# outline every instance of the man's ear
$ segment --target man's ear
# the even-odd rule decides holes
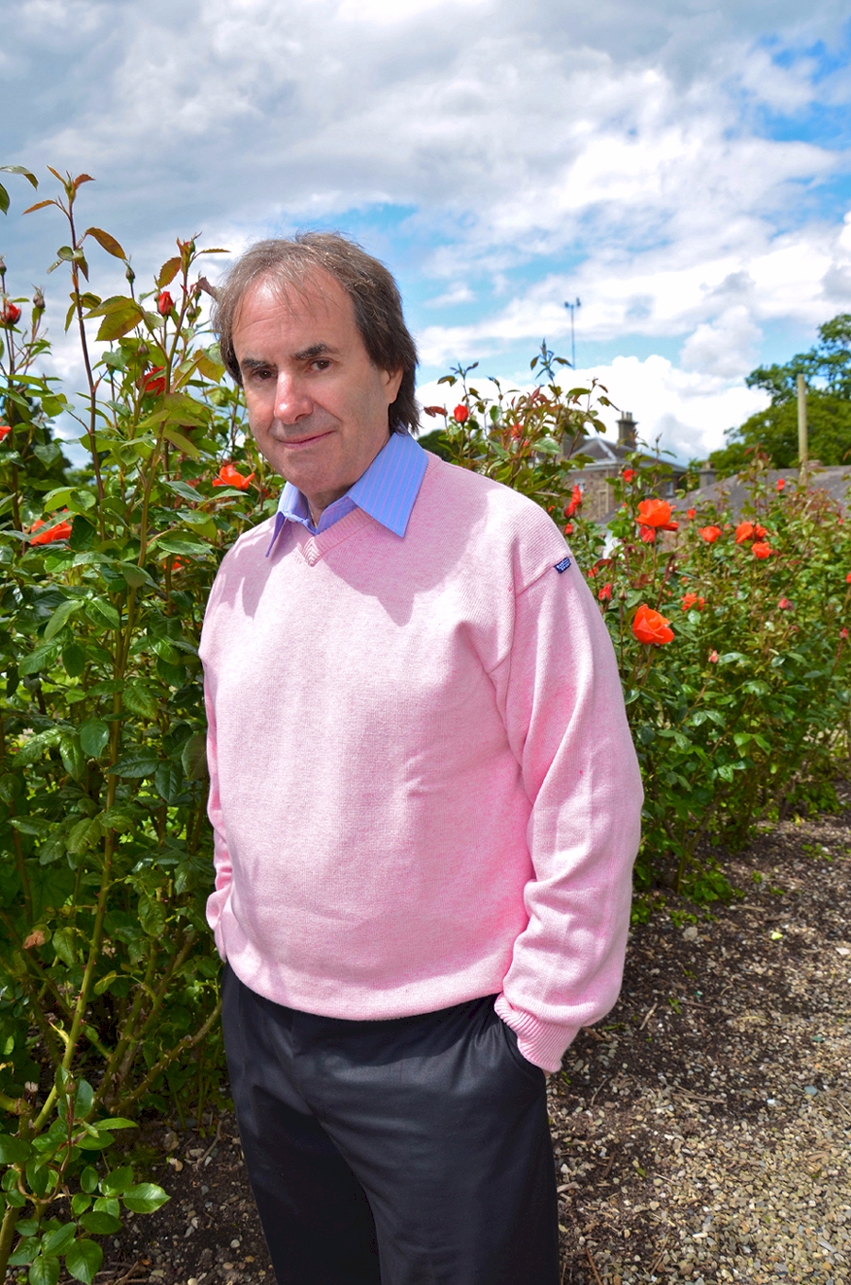
[[[385,382],[385,387],[387,394],[387,401],[388,407],[395,401],[399,391],[404,373],[404,369],[400,368],[395,372],[382,372]]]

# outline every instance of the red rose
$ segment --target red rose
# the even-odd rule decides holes
[[[650,608],[645,604],[641,604],[638,608],[632,622],[632,630],[634,635],[639,642],[644,644],[665,645],[674,639],[674,633],[669,627],[669,620]]]
[[[754,524],[754,533],[757,539],[762,540],[767,534],[767,529],[758,524]]]
[[[164,290],[159,295],[157,301],[157,310],[163,317],[168,316],[174,308],[174,301],[171,295],[168,291]]]
[[[696,516],[696,509],[691,508],[686,511],[686,516],[689,520],[693,520]]]
[[[583,501],[583,492],[578,484],[573,487],[570,501],[563,511],[566,518],[572,517]]]
[[[640,529],[640,539],[646,543],[651,543],[655,542],[656,536],[656,532],[655,528],[648,526],[642,526]]]
[[[30,543],[34,545],[48,544],[52,542],[69,538],[72,532],[71,521],[63,520],[53,526],[47,527],[43,519],[38,519],[30,529],[31,533],[39,532],[31,535]]]
[[[747,521],[739,524],[736,529],[735,539],[735,543],[739,544],[743,543],[754,535],[754,525]]]
[[[713,650],[710,654],[708,659],[710,663],[714,664],[718,662],[719,656],[717,651]]]
[[[626,483],[631,483],[635,476],[635,470],[630,468],[623,469],[623,478]]]
[[[569,522],[564,526],[564,535],[569,535],[573,533],[574,527],[573,523]]]
[[[703,610],[705,605],[705,598],[692,593],[687,593],[682,600],[682,611],[688,611],[691,607],[696,606],[698,610]]]
[[[166,377],[160,373],[164,370],[164,367],[154,367],[143,375],[137,381],[137,386],[147,395],[159,396],[164,394],[166,390]]]
[[[0,314],[0,324],[4,327],[9,327],[15,325],[20,320],[21,314],[21,309],[16,305],[9,301],[4,301]]]
[[[847,573],[845,578],[846,582],[847,583],[851,584],[851,572],[850,572],[848,573]]]
[[[607,601],[611,600],[612,592],[612,585],[608,583],[601,587],[597,594],[599,601]]]
[[[840,639],[846,640],[849,636],[849,632],[847,628],[843,627],[840,631],[839,635]]]
[[[705,542],[710,544],[715,542],[722,534],[721,529],[717,526],[712,525],[700,529],[699,533]]]
[[[786,483],[785,479],[781,477],[777,480],[776,485],[776,490],[781,493],[785,487]]]
[[[0,425],[0,441],[4,440],[7,435],[11,433],[12,429],[10,425]]]
[[[463,404],[458,404],[453,411],[453,416],[458,423],[464,423],[469,417],[469,409]]]
[[[778,603],[778,608],[781,610],[786,610],[793,609],[793,603],[785,597],[781,597]]]
[[[226,463],[221,467],[217,476],[212,483],[213,487],[227,486],[246,491],[254,477],[254,472],[247,476],[241,474],[232,463]]]
[[[771,555],[772,551],[768,544],[760,541],[761,542],[755,542],[752,546],[752,552],[755,557],[761,560],[767,559]]]

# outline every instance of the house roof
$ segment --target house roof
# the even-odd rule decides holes
[[[717,481],[688,493],[684,498],[673,501],[673,505],[678,511],[712,502],[719,508],[729,507],[735,515],[739,514],[746,503],[750,501],[750,491],[737,475]],[[851,466],[811,466],[812,470],[808,475],[808,484],[814,488],[826,491],[844,510],[848,508],[848,492],[851,487]],[[767,471],[766,477],[770,486],[775,487],[778,480],[782,478],[788,483],[797,484],[799,473],[797,469],[773,469]]]

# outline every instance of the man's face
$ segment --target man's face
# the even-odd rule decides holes
[[[233,333],[234,350],[241,370],[250,425],[260,450],[273,468],[305,494],[315,517],[356,482],[389,439],[388,408],[396,398],[403,371],[388,373],[372,365],[356,323],[353,305],[346,291],[328,274],[318,269],[299,290],[284,294],[267,280],[260,280],[246,292]]]

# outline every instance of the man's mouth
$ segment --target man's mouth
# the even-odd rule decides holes
[[[301,438],[289,438],[281,439],[281,444],[288,449],[299,449],[308,447],[317,442],[330,435],[329,431],[312,434]]]

